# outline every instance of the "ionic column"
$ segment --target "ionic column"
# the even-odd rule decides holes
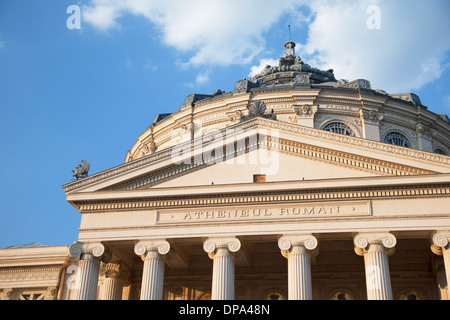
[[[312,300],[311,264],[310,259],[311,256],[317,255],[318,251],[317,247],[318,243],[317,239],[312,235],[289,235],[283,236],[278,240],[278,247],[282,250],[282,254],[288,261],[288,300]]]
[[[432,238],[432,245],[431,250],[436,254],[442,256],[444,263],[445,272],[447,285],[448,296],[450,296],[450,290],[449,286],[450,282],[450,243],[449,245],[450,237],[450,230],[443,231],[439,231],[435,233]]]
[[[99,274],[100,261],[106,263],[110,260],[112,255],[109,251],[105,251],[105,247],[100,243],[80,242],[76,242],[69,247],[69,254],[75,258],[79,257],[78,271],[75,286],[76,292],[74,300],[96,300],[97,291]]]
[[[124,265],[119,262],[109,262],[111,263],[101,265],[100,275],[104,275],[105,277],[103,284],[101,288],[101,300],[122,300],[123,287],[126,280],[129,274],[128,269],[126,269]]]
[[[354,237],[355,251],[357,254],[364,257],[366,278],[367,298],[369,300],[392,300],[393,298],[390,277],[389,265],[388,260],[388,256],[392,255],[396,244],[396,237],[390,233],[359,233]]]
[[[165,240],[152,240],[150,241],[142,241],[136,244],[134,248],[135,253],[140,256],[144,262],[140,300],[163,300],[163,293],[164,273],[165,263],[162,257],[170,251],[170,244]]]
[[[203,247],[213,261],[212,297],[210,298],[213,300],[234,300],[234,283],[235,261],[234,253],[235,253],[240,249],[241,245],[240,241],[236,238],[230,237],[232,238],[209,238],[204,242]]]

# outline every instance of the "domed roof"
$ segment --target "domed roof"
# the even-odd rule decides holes
[[[258,86],[264,86],[264,83],[271,84],[275,84],[280,83],[284,84],[288,83],[292,83],[300,85],[305,84],[318,84],[326,82],[337,82],[332,69],[326,71],[313,67],[303,62],[299,56],[295,56],[295,54],[288,54],[283,57],[280,57],[278,66],[272,66],[268,65],[259,73],[252,78],[251,81],[260,85]]]

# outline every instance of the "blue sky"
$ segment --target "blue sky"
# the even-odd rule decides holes
[[[287,37],[287,24],[291,25],[292,40],[297,43],[297,52],[307,64],[325,69],[333,68],[337,78],[352,80],[362,78],[371,81],[373,87],[382,89],[390,93],[415,92],[432,112],[450,114],[450,5],[448,1],[360,1],[350,2],[294,0],[276,1],[229,1],[194,0],[190,1],[46,0],[0,0],[0,124],[2,182],[0,186],[0,247],[37,242],[47,245],[68,245],[77,239],[81,216],[67,201],[61,186],[71,180],[71,170],[85,158],[91,165],[90,175],[122,164],[127,151],[158,113],[174,112],[181,106],[186,96],[192,93],[210,94],[217,89],[232,91],[236,80],[250,77],[251,72],[268,63],[273,65],[282,54]],[[67,28],[67,7],[77,5],[81,11],[81,29]],[[379,8],[379,28],[368,28],[367,21],[374,12],[366,10],[373,4]]]

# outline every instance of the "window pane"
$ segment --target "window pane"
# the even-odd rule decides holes
[[[328,131],[330,131],[335,133],[342,134],[350,136],[354,136],[354,134],[352,130],[346,125],[342,123],[338,122],[334,122],[327,125],[323,128],[323,130]]]
[[[409,142],[406,138],[405,136],[400,133],[396,132],[392,132],[387,135],[386,136],[384,140],[385,143],[387,143],[404,147],[408,147],[409,148],[411,146]]]

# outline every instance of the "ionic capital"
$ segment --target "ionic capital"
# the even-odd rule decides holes
[[[432,235],[432,243],[431,248],[432,252],[436,254],[437,255],[442,255],[442,249],[447,247],[449,245],[450,239],[450,230],[445,230],[441,231],[438,231]]]
[[[86,256],[85,258],[89,258],[89,256],[96,258],[100,258],[102,262],[107,263],[111,260],[112,256],[111,252],[105,249],[105,246],[101,243],[83,242],[75,241],[69,248],[69,253],[72,257],[77,258],[81,256],[82,254]]]
[[[310,234],[302,234],[300,235],[287,235],[280,237],[278,241],[278,245],[281,250],[283,256],[287,259],[289,250],[291,250],[295,247],[301,246],[308,250],[308,253],[312,256],[318,255],[318,241],[316,237]]]
[[[238,252],[241,247],[241,243],[240,240],[235,237],[219,237],[217,238],[208,238],[208,239],[204,241],[203,246],[204,251],[207,252],[210,258],[213,258],[214,256],[215,251],[220,248],[225,248],[231,252],[231,253],[235,253]]]
[[[139,256],[144,257],[147,253],[148,252],[154,251],[160,254],[160,255],[164,255],[168,253],[170,250],[170,243],[164,239],[159,239],[161,240],[148,240],[137,242],[134,248],[134,252]]]
[[[395,247],[397,241],[395,236],[392,234],[387,232],[385,233],[358,233],[353,239],[355,247],[355,252],[359,255],[363,257],[364,253],[375,251],[384,251],[387,255],[391,255],[394,253]]]

